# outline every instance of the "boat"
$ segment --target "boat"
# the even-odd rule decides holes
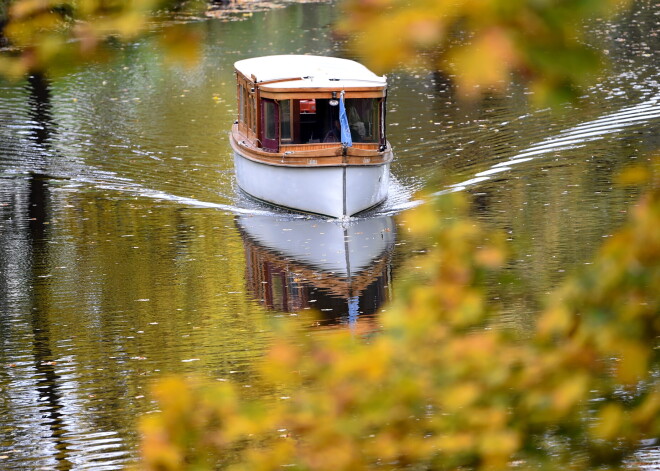
[[[392,216],[364,218],[354,218],[344,221],[334,219],[275,217],[263,215],[242,215],[236,217],[235,222],[244,242],[246,262],[246,284],[251,295],[267,309],[282,312],[298,313],[306,309],[315,309],[320,315],[319,322],[324,325],[340,324],[347,322],[352,325],[360,318],[365,319],[377,312],[379,308],[389,297],[391,256],[396,238],[396,228]]]
[[[386,199],[389,185],[389,168],[394,154],[386,138],[385,125],[387,81],[357,62],[341,58],[306,55],[274,55],[240,60],[234,64],[237,82],[238,118],[232,126],[230,142],[234,152],[235,172],[238,186],[249,195],[265,202],[297,211],[339,218],[349,217],[378,205]]]

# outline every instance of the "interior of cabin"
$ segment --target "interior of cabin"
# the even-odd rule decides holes
[[[259,100],[248,82],[239,80],[238,89],[239,126],[247,133],[258,138],[259,145],[265,150],[276,152],[280,145],[327,143],[341,143],[341,128],[339,122],[340,101],[336,98],[278,99],[262,97]],[[346,98],[344,102],[353,143],[368,143],[383,144],[385,139],[381,125],[385,99],[381,97],[375,98]],[[256,120],[260,120],[259,126]]]
[[[341,142],[339,119],[339,108],[337,100],[325,99],[311,99],[307,100],[285,100],[279,101],[280,142],[295,144]],[[371,98],[345,99],[346,112],[353,142],[363,142],[378,143],[380,139],[379,126],[379,100]]]

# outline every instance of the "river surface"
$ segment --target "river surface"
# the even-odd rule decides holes
[[[382,206],[345,224],[288,214],[250,200],[237,190],[227,132],[234,120],[236,100],[232,64],[241,58],[278,53],[344,54],[344,45],[330,33],[337,6],[327,3],[299,4],[233,18],[240,21],[193,21],[180,27],[195,29],[203,42],[199,63],[191,68],[168,61],[154,36],[120,47],[112,60],[75,69],[61,76],[0,85],[0,469],[122,469],[137,459],[137,418],[158,408],[150,399],[149,384],[163,374],[179,373],[235,381],[257,396],[253,367],[271,337],[272,323],[315,309],[321,316],[309,329],[377,329],[380,314],[408,272],[399,267],[421,248],[407,237],[406,209],[458,190],[473,195],[472,214],[493,229],[506,233],[513,256],[507,268],[509,281],[490,287],[503,310],[502,322],[524,329],[530,327],[545,297],[569,273],[588,263],[597,247],[619,226],[638,194],[613,183],[616,172],[633,161],[645,159],[660,148],[659,3],[644,0],[612,22],[596,21],[590,27],[594,46],[607,50],[613,64],[576,105],[555,111],[529,108],[523,86],[474,106],[457,101],[446,78],[426,70],[389,74],[388,137],[395,151],[389,200]],[[658,464],[657,452],[644,459]]]

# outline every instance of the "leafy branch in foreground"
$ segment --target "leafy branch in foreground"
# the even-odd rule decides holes
[[[502,89],[509,85],[513,75],[528,82],[535,93],[532,98],[538,103],[556,103],[576,98],[581,84],[590,79],[604,60],[603,52],[585,44],[586,23],[594,18],[609,16],[631,4],[631,0],[563,0],[545,1],[523,0],[461,0],[449,1],[427,0],[346,0],[340,30],[350,36],[354,53],[365,59],[371,67],[382,72],[405,65],[422,65],[428,68],[444,71],[454,77],[462,96],[476,97],[485,89]]]
[[[0,0],[0,76],[18,78],[28,73],[42,72],[54,68],[63,68],[85,60],[97,60],[107,56],[110,49],[106,46],[114,42],[134,40],[137,36],[144,33],[158,10],[189,9],[200,9],[199,0],[109,0]],[[194,59],[198,40],[187,29],[171,27],[159,34],[165,46],[177,56],[187,60]]]
[[[590,80],[605,60],[602,51],[585,44],[586,23],[594,18],[606,17],[629,6],[633,0],[559,0],[549,1],[527,0],[415,0],[344,0],[336,31],[348,36],[354,52],[376,71],[385,72],[404,65],[422,65],[433,70],[441,70],[454,77],[462,96],[476,98],[484,89],[504,89],[515,78],[530,83],[534,99],[539,104],[557,103],[576,98],[581,85]],[[101,57],[108,52],[103,46],[110,40],[131,40],[144,31],[154,13],[160,10],[178,10],[203,11],[209,2],[197,0],[0,0],[0,48],[6,43],[12,47],[0,51],[0,76],[20,77],[24,74]],[[176,27],[160,33],[167,51],[173,52],[177,58],[192,62],[196,59],[198,40],[188,27]],[[258,5],[258,0],[246,0],[247,4]]]
[[[504,468],[513,466],[540,469],[595,469],[603,466],[618,467],[639,445],[641,439],[660,437],[660,390],[658,384],[660,317],[660,188],[657,167],[649,190],[631,213],[630,221],[601,248],[593,264],[586,271],[567,280],[542,313],[532,336],[489,325],[498,314],[489,310],[481,286],[481,279],[504,263],[503,243],[464,215],[463,204],[447,197],[407,215],[412,227],[434,238],[433,248],[414,264],[423,266],[423,275],[403,288],[395,305],[382,315],[383,330],[366,340],[344,332],[317,334],[291,329],[276,339],[262,365],[263,376],[273,389],[272,398],[243,400],[237,387],[172,378],[161,381],[154,391],[163,411],[143,419],[142,466],[151,470],[214,469],[221,466],[234,470],[304,469],[312,470]]]

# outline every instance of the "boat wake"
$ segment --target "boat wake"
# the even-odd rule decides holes
[[[246,206],[244,207],[232,204],[205,201],[191,197],[186,197],[173,194],[164,191],[147,188],[135,182],[125,179],[117,179],[117,181],[109,181],[108,176],[105,171],[102,178],[95,178],[93,175],[81,176],[71,179],[74,183],[85,184],[99,190],[108,190],[138,197],[173,203],[186,207],[195,208],[215,209],[233,214],[242,215],[275,215],[275,211]]]
[[[177,204],[188,208],[215,209],[226,213],[238,215],[267,216],[286,219],[308,219],[331,220],[343,225],[348,225],[364,219],[385,216],[391,216],[422,203],[421,199],[413,202],[411,191],[393,176],[390,179],[389,195],[387,200],[381,205],[373,209],[345,219],[337,219],[324,216],[293,212],[258,201],[242,193],[238,187],[232,185],[233,194],[223,196],[231,201],[227,203],[206,201],[192,197],[181,196],[164,191],[149,188],[128,178],[120,177],[112,172],[102,171],[86,166],[84,174],[65,178],[71,185],[82,185],[99,190],[104,190],[132,196]]]
[[[552,137],[543,140],[537,144],[531,146],[507,160],[494,164],[488,169],[477,173],[469,179],[451,185],[447,188],[431,193],[431,197],[464,190],[477,184],[491,179],[493,175],[513,170],[516,165],[535,160],[556,152],[584,147],[587,143],[603,139],[607,136],[621,131],[632,126],[660,118],[660,95],[656,95],[648,100],[567,129]]]
[[[506,160],[498,162],[463,181],[452,184],[423,198],[416,198],[411,189],[392,175],[390,181],[389,196],[383,204],[373,209],[344,220],[336,220],[342,224],[349,224],[353,221],[383,216],[392,216],[425,203],[431,198],[468,189],[491,179],[496,175],[515,170],[516,166],[528,162],[534,161],[558,152],[583,147],[590,143],[622,131],[632,126],[648,122],[660,118],[660,94],[637,104],[572,127],[527,148]],[[261,215],[294,219],[329,219],[325,217],[293,213],[247,198],[234,188],[234,195],[225,195],[230,201],[226,203],[206,201],[192,197],[181,196],[159,190],[147,188],[132,180],[119,177],[110,173],[87,168],[85,174],[71,178],[70,182],[90,186],[97,189],[114,191],[134,196],[172,203],[191,208],[214,209],[236,215]]]
[[[369,217],[380,215],[394,215],[423,204],[436,197],[450,193],[464,191],[481,183],[492,179],[496,175],[515,170],[515,166],[536,160],[558,152],[584,147],[589,143],[603,139],[610,135],[620,132],[635,125],[643,124],[660,118],[660,95],[656,95],[644,101],[572,127],[530,146],[506,160],[495,163],[488,169],[476,173],[471,177],[461,182],[452,184],[427,196],[416,198],[412,195],[412,191],[399,182],[395,180],[390,189],[390,196],[383,206],[379,207],[376,211],[363,215]]]

